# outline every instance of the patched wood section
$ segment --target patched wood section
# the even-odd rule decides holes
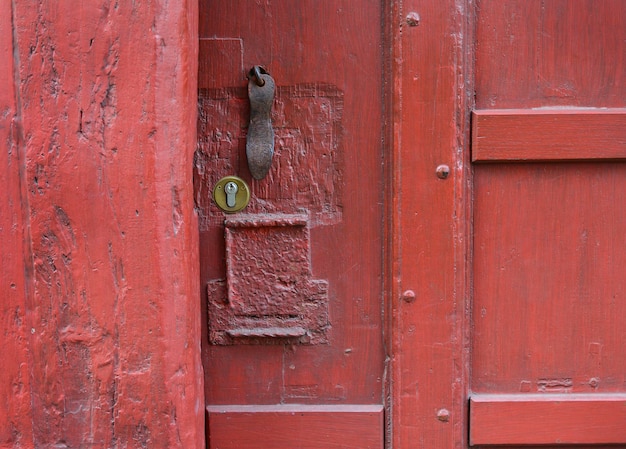
[[[202,410],[196,406],[203,387],[199,351],[198,276],[197,248],[189,167],[195,140],[196,30],[197,11],[192,2],[171,4],[165,9],[152,3],[95,1],[83,2],[15,2],[1,9],[2,67],[13,57],[18,108],[7,113],[18,137],[9,143],[11,169],[6,181],[10,183],[11,219],[25,230],[3,234],[2,251],[8,250],[26,278],[27,286],[17,275],[10,309],[14,342],[3,348],[3,360],[15,356],[15,366],[5,369],[13,388],[8,415],[0,414],[0,447],[108,447],[197,448],[204,447]],[[24,345],[28,341],[28,363],[12,350]],[[24,264],[19,248],[26,237]],[[14,72],[10,68],[2,73],[11,80]],[[18,201],[26,213],[20,222]],[[22,198],[13,194],[20,182]]]
[[[252,196],[245,213],[299,213],[305,209],[309,212],[312,225],[332,224],[341,221],[342,199],[342,164],[339,148],[342,127],[343,95],[336,87],[326,84],[309,84],[281,87],[279,79],[272,114],[272,122],[275,134],[275,151],[272,166],[266,178],[260,181],[253,180],[249,173],[245,152],[249,107],[245,79],[242,79],[242,87],[218,89],[201,89],[199,94],[198,147],[195,157],[195,183],[196,202],[199,207],[201,231],[222,223],[224,215],[211,199],[211,192],[218,180],[224,176],[236,174],[250,181]]]
[[[260,215],[241,215],[225,220],[227,280],[209,282],[207,289],[209,302],[209,334],[211,342],[217,344],[248,343],[300,343],[317,344],[327,342],[326,333],[328,326],[328,282],[312,279],[310,257],[310,241],[307,215],[264,214]]]

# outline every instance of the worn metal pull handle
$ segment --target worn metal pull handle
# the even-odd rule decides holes
[[[263,179],[267,174],[270,168],[274,151],[274,133],[271,121],[271,112],[275,91],[275,82],[265,69],[259,66],[253,66],[248,75],[248,92],[250,103],[250,119],[247,136],[246,151],[249,169],[253,177],[258,180]]]

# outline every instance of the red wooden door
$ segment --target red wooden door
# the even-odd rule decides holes
[[[548,446],[626,444],[625,285],[626,169],[624,61],[626,3],[619,0],[344,1],[201,2],[200,27],[199,143],[195,164],[205,324],[203,347],[209,447],[219,448],[272,447],[383,447],[450,448],[476,446]],[[249,110],[245,74],[254,65],[263,65],[277,82],[273,111],[276,153],[267,178],[253,181],[246,164],[245,143]],[[225,175],[238,175],[250,184],[251,204],[238,214],[223,214],[210,199],[213,186]]]
[[[382,318],[383,164],[382,75],[381,68],[382,9],[379,1],[361,1],[357,9],[351,0],[279,2],[241,1],[201,2],[200,15],[199,143],[195,161],[196,197],[199,212],[201,269],[207,327],[203,343],[209,446],[213,448],[382,448],[384,435],[383,397],[385,374]],[[246,74],[254,65],[262,65],[275,80],[276,90],[272,109],[275,149],[271,170],[263,180],[252,179],[245,155],[249,110]],[[251,203],[240,213],[226,214],[217,208],[210,195],[219,178],[233,174],[246,180],[251,191]]]
[[[472,158],[474,164],[473,280],[470,429],[470,443],[476,445],[581,445],[626,444],[626,185],[626,3],[620,0],[594,1],[480,0],[476,14],[476,101],[472,132]]]

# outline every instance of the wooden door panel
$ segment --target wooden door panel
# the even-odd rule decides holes
[[[503,164],[483,165],[475,167],[474,275],[473,391],[479,393],[508,393],[621,391],[626,384],[623,355],[626,338],[626,287],[623,271],[626,266],[626,209],[618,206],[626,203],[626,164],[573,162],[565,164]]]
[[[322,447],[332,449],[360,449],[381,447],[381,430],[384,426],[383,405],[284,405],[250,406],[207,406],[210,431],[210,441],[221,449],[254,449],[261,448],[284,449],[314,449]]]
[[[470,444],[475,445],[515,444],[520,445],[543,445],[551,443],[564,444],[616,444],[626,442],[626,394],[584,394],[552,395],[548,394],[482,395],[472,396],[470,403],[471,425]]]
[[[482,446],[515,445],[578,445],[626,444],[624,429],[626,389],[624,346],[626,339],[626,279],[622,273],[626,263],[626,194],[626,126],[624,76],[625,28],[616,18],[626,15],[626,4],[619,2],[561,1],[480,1],[478,7],[476,65],[476,109],[472,117],[472,159],[474,163],[474,200],[472,346],[470,416],[470,444]]]
[[[475,84],[475,108],[480,109],[508,109],[558,107],[624,107],[624,80],[625,62],[623,57],[626,34],[624,23],[624,2],[620,0],[479,0],[476,5]]]
[[[356,9],[352,0],[280,2],[232,1],[218,2],[200,1],[200,50],[198,147],[195,164],[195,191],[199,215],[201,271],[206,313],[203,357],[210,447],[364,447],[383,447],[383,389],[385,357],[382,334],[382,243],[383,239],[382,136],[382,9],[380,1],[362,1]],[[272,115],[276,152],[268,176],[260,181],[252,179],[244,156],[249,108],[246,73],[253,65],[263,65],[277,83]],[[252,194],[249,206],[241,213],[226,215],[213,204],[210,194],[217,180],[226,175],[236,175],[248,182]]]

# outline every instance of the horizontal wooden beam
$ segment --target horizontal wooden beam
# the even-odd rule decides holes
[[[613,160],[626,159],[626,108],[612,109],[543,109],[477,110],[472,113],[472,160],[476,162],[587,160]]]
[[[229,449],[254,449],[258,448],[291,449],[361,448],[382,449],[384,444],[384,409],[382,405],[229,405],[207,407],[207,420],[210,448]]]
[[[626,444],[626,394],[481,394],[470,397],[470,445],[483,445],[602,444]]]

